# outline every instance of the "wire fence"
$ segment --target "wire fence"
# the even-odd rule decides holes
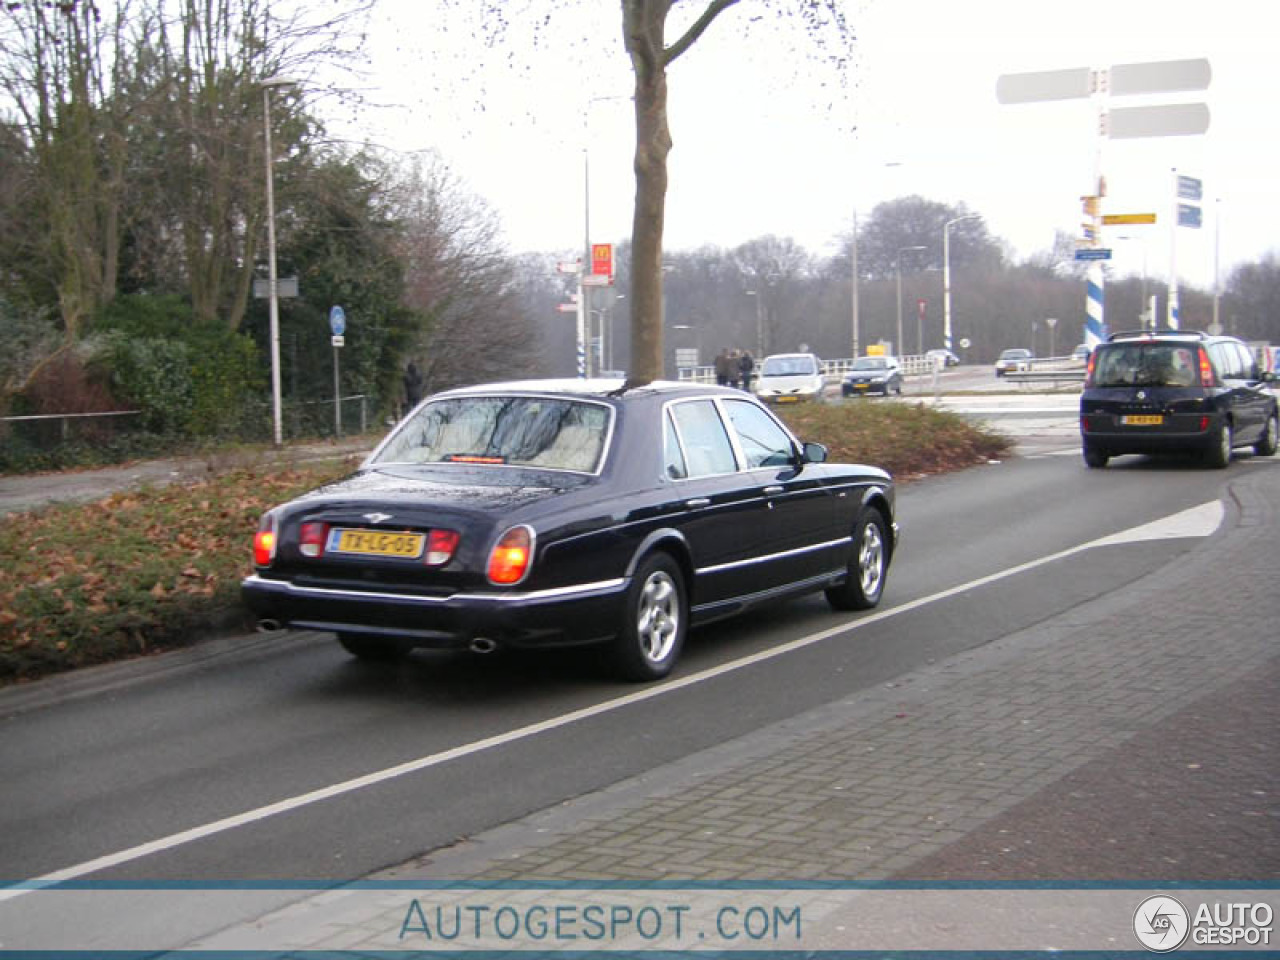
[[[130,410],[17,415],[0,417],[0,473],[14,473],[123,461],[134,457],[165,455],[204,441],[270,442],[273,435],[271,405],[262,403],[233,436],[210,438],[155,433],[147,429],[144,411]],[[376,397],[358,394],[328,400],[286,402],[282,408],[282,433],[289,440],[361,435],[378,426],[371,421],[376,412]]]

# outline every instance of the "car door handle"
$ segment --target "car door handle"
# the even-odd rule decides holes
[[[780,485],[771,485],[763,488],[763,492],[765,495],[772,496],[778,495],[784,493],[784,487]]]
[[[694,498],[686,501],[685,506],[691,509],[695,509],[705,507],[711,504],[710,498],[700,497],[702,498]]]

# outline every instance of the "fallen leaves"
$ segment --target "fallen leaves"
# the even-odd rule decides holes
[[[191,484],[117,494],[86,504],[53,506],[39,511],[10,515],[0,527],[0,682],[184,643],[222,612],[239,608],[239,582],[250,570],[251,540],[260,514],[271,506],[351,472],[349,462],[334,462],[292,468],[278,473],[242,471],[209,476]]]

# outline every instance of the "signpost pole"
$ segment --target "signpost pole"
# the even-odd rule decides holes
[[[1177,168],[1172,168],[1172,215],[1170,219],[1170,261],[1168,287],[1167,324],[1170,329],[1179,330],[1179,301],[1176,254],[1177,248],[1178,213],[1179,197]]]
[[[340,438],[342,434],[339,364],[339,347],[334,344],[333,351],[334,389],[335,411],[335,435]]]
[[[329,320],[332,335],[334,399],[335,435],[340,438],[342,434],[339,351],[344,344],[345,324],[345,312],[341,306],[335,305],[330,309]]]

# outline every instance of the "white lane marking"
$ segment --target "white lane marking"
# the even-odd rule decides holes
[[[1188,537],[1207,537],[1219,528],[1225,514],[1225,508],[1221,501],[1215,500],[1147,524],[1114,534],[1093,542],[1091,546],[1098,546]]]
[[[1098,547],[1176,537],[1206,537],[1218,529],[1225,512],[1221,502],[1213,501],[1141,526],[1048,555],[891,608],[884,609],[780,645],[683,677],[500,734],[272,803],[37,877],[16,887],[0,890],[0,902],[11,900],[39,888],[79,878],[284,813],[521,740],[664,695],[886,620],[925,606]]]

